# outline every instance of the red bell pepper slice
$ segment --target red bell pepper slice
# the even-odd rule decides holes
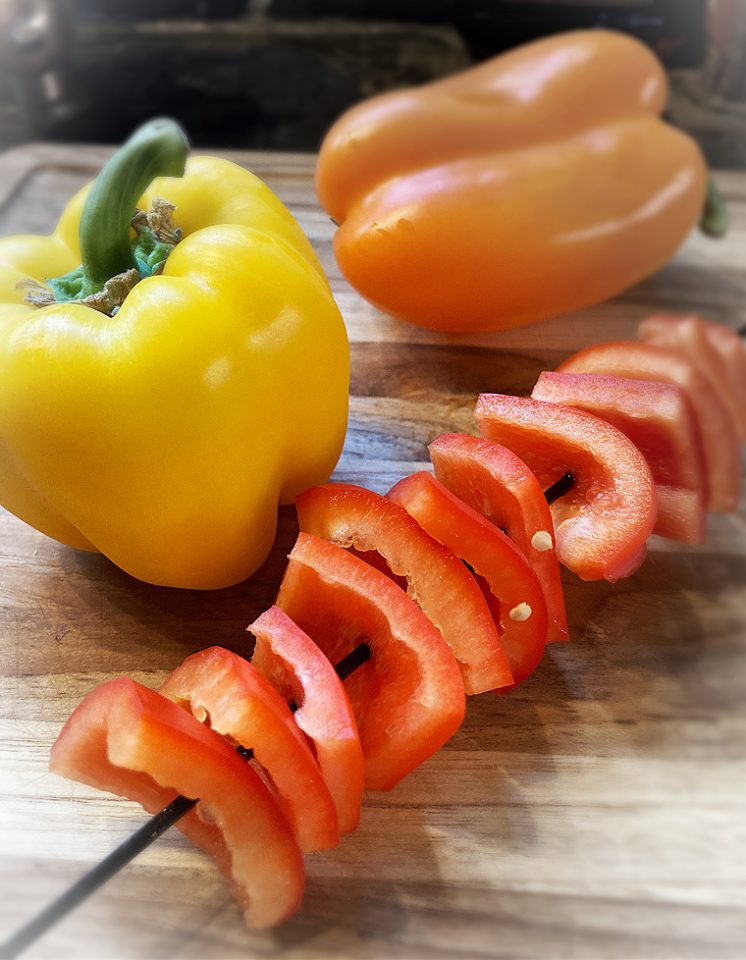
[[[364,783],[364,765],[363,754],[354,713],[342,683],[328,659],[310,638],[278,606],[272,606],[248,627],[256,639],[252,662],[256,668],[273,686],[284,700],[296,707],[294,718],[297,725],[310,740],[322,774],[335,804],[341,834],[351,833],[358,826]]]
[[[296,499],[300,529],[331,541],[340,546],[364,552],[377,551],[394,574],[405,579],[407,592],[439,630],[450,647],[461,669],[466,693],[473,694],[513,685],[513,676],[500,642],[499,634],[482,592],[458,556],[431,536],[398,504],[362,487],[344,484],[329,484],[308,490]]]
[[[708,331],[704,321],[697,316],[656,315],[643,320],[638,329],[638,336],[643,341],[679,351],[697,368],[720,398],[730,413],[740,439],[746,439],[746,404],[743,397],[744,384],[740,381],[734,390],[726,359],[718,348],[723,339]],[[743,345],[739,343],[741,356],[746,367],[746,355],[743,350]],[[739,339],[733,331],[728,331],[732,337]],[[717,329],[719,325],[708,324]]]
[[[652,344],[633,341],[614,341],[589,347],[570,357],[559,366],[558,370],[562,372],[605,374],[630,379],[659,381],[676,384],[682,388],[690,402],[697,420],[703,445],[709,485],[708,508],[715,511],[731,512],[737,509],[740,490],[740,456],[738,439],[731,417],[718,396],[703,376],[687,359],[677,352]]]
[[[555,547],[552,517],[541,487],[533,474],[522,460],[504,446],[485,439],[463,434],[442,434],[428,447],[438,480],[458,497],[504,531],[521,551],[538,577],[545,597],[549,622],[547,642],[568,640],[568,626],[559,568]]]
[[[176,827],[213,858],[228,880],[250,928],[266,928],[287,919],[300,905],[304,887],[303,858],[290,828],[264,783],[249,765],[219,735],[161,695],[123,676],[102,684],[88,694],[67,721],[52,749],[50,768],[55,773],[138,802],[151,814],[161,809],[179,794],[200,799],[196,807],[179,820]]]
[[[626,435],[639,449],[649,464],[656,486],[657,518],[653,533],[689,543],[702,543],[705,537],[707,476],[698,428],[690,406],[681,388],[674,384],[626,379],[603,375],[543,372],[531,393],[534,399],[575,407],[599,417]]]
[[[722,361],[728,382],[739,409],[739,423],[746,417],[746,346],[741,338],[735,331],[718,323],[702,320],[706,336],[712,346],[717,352]],[[746,429],[739,434],[743,440],[746,435]]]
[[[271,790],[280,808],[293,829],[301,849],[306,852],[334,847],[340,840],[335,806],[317,763],[286,702],[254,666],[243,658],[221,647],[212,647],[189,657],[171,673],[160,689],[161,694],[179,705],[233,743],[253,751],[253,759],[267,775]]]
[[[404,507],[432,536],[457,554],[485,581],[489,591],[499,604],[497,620],[501,629],[501,642],[509,661],[516,685],[532,673],[541,659],[547,639],[547,618],[546,603],[539,581],[523,555],[507,536],[483,516],[459,499],[429,473],[421,472],[403,479],[390,490],[387,496]]]
[[[528,464],[542,486],[547,487],[569,471],[576,478],[571,490],[551,506],[559,560],[584,580],[605,579],[613,581],[631,574],[641,565],[646,553],[645,543],[654,526],[656,514],[655,486],[650,470],[643,456],[630,440],[612,426],[584,411],[527,398],[484,394],[479,397],[475,413],[481,434],[510,448]]]
[[[389,577],[337,545],[301,532],[289,557],[289,562],[276,602],[324,652],[335,664],[363,642],[368,645],[372,657],[343,682],[356,717],[365,759],[365,784],[368,789],[388,790],[443,745],[458,729],[465,713],[465,693],[458,664],[441,635],[415,603]]]

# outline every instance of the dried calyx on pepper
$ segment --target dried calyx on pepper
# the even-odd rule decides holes
[[[155,196],[149,212],[138,209],[136,203],[155,175],[184,176],[187,142],[179,126],[167,120],[154,120],[139,128],[103,168],[88,195],[80,222],[79,235],[83,263],[60,277],[46,277],[44,283],[26,279],[18,281],[27,302],[38,308],[53,303],[79,302],[111,316],[115,314],[134,285],[144,278],[161,273],[169,255],[182,236],[182,231],[173,224],[174,204]]]
[[[181,230],[173,225],[174,205],[163,199],[155,197],[148,212],[136,209],[130,224],[135,233],[132,243],[132,250],[136,266],[110,278],[99,291],[85,294],[85,271],[82,265],[62,277],[46,279],[45,284],[29,279],[19,281],[18,287],[25,292],[25,301],[36,308],[62,302],[77,302],[113,317],[135,284],[147,277],[161,274],[168,256],[181,238]]]

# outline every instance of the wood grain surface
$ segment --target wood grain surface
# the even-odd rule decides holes
[[[472,697],[463,727],[441,752],[388,794],[368,794],[359,830],[336,850],[307,857],[308,885],[304,907],[287,925],[267,933],[246,933],[238,910],[212,864],[173,830],[27,953],[38,958],[588,958],[740,958],[746,955],[746,547],[742,514],[710,518],[708,542],[698,549],[652,539],[649,558],[637,575],[617,584],[587,584],[563,574],[573,642],[550,647],[538,672],[512,695]],[[272,602],[296,531],[293,510],[284,509],[275,549],[256,577],[229,590],[201,593],[157,588],[133,581],[100,557],[74,551],[44,538],[8,514],[0,515],[0,941],[143,822],[136,806],[65,781],[47,773],[48,750],[72,707],[99,681],[124,672],[154,687],[189,653],[214,643],[245,652],[247,624]],[[315,202],[312,156],[232,154],[265,179],[291,207],[320,255],[349,328],[352,353],[351,415],[347,444],[335,476],[382,491],[427,460],[426,443],[442,430],[473,430],[471,411],[478,391],[528,393],[538,374],[589,342],[633,336],[637,322],[654,310],[694,310],[735,327],[746,322],[746,175],[724,174],[717,178],[731,208],[734,229],[722,243],[693,235],[667,268],[608,304],[525,329],[480,336],[439,336],[383,317],[343,282],[332,256],[332,225]],[[34,144],[0,156],[0,234],[49,231],[70,194],[95,173],[108,150]]]

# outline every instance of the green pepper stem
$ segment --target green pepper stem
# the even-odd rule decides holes
[[[721,238],[727,233],[729,226],[729,213],[724,200],[711,176],[708,183],[706,198],[699,225],[701,231],[707,236],[714,238]]]
[[[154,178],[158,176],[183,177],[189,145],[185,135],[176,121],[162,118],[150,121],[137,129],[125,143],[104,166],[94,182],[86,200],[80,223],[79,233],[82,261],[85,277],[83,296],[99,292],[110,278],[136,267],[130,239],[132,217],[138,200]]]

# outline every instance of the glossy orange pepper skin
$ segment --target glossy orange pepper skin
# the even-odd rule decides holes
[[[519,48],[467,71],[420,88],[382,95],[356,106],[337,121],[322,144],[315,182],[320,202],[339,225],[334,249],[343,274],[363,296],[385,311],[425,327],[452,332],[494,330],[523,325],[604,300],[654,272],[670,258],[700,216],[706,192],[706,165],[695,142],[659,119],[667,94],[666,76],[654,55],[638,41],[617,33],[593,30],[562,34]]]

